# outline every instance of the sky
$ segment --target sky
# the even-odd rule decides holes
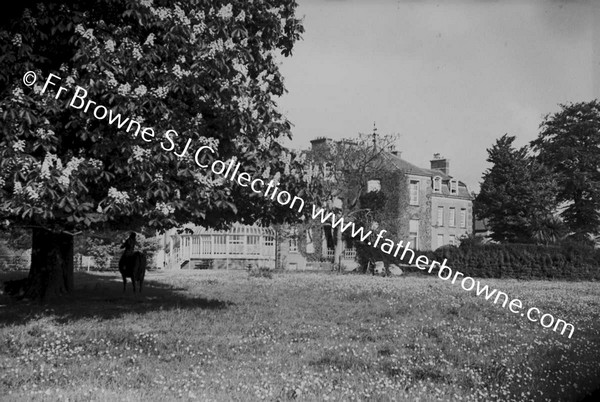
[[[297,0],[299,4],[297,15],[303,18],[305,32],[290,58],[285,58],[280,66],[288,93],[278,100],[279,108],[293,124],[291,148],[308,149],[312,139],[323,136],[335,139],[356,137],[360,133],[371,133],[375,122],[379,134],[396,133],[401,136],[396,146],[403,159],[427,169],[434,152],[450,159],[450,174],[467,184],[470,190],[478,191],[483,172],[489,167],[486,149],[505,133],[516,136],[515,145],[522,146],[537,137],[544,116],[559,111],[561,103],[589,101],[600,97],[600,27],[600,6],[591,1],[467,0],[424,1],[374,0]]]

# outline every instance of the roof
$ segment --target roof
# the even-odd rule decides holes
[[[447,182],[454,178],[453,177],[439,170],[422,168],[415,165],[403,159],[398,156],[388,152],[382,152],[382,156],[386,162],[389,162],[392,166],[405,173],[410,174],[428,177],[441,177],[443,182]],[[471,198],[466,185],[462,182],[457,180],[458,186],[459,194],[455,195],[451,194],[447,185],[443,185],[441,195],[448,196],[457,196],[463,198]]]
[[[196,226],[189,228],[193,231],[192,235],[227,235],[225,234],[234,235],[260,235],[275,236],[275,230],[271,228],[266,227],[262,227],[255,225],[246,225],[235,223],[227,230],[217,230],[210,228],[205,228],[201,226]],[[185,232],[180,235],[188,235],[190,234]]]
[[[439,170],[435,170],[423,168],[417,166],[403,159],[396,155],[387,152],[383,152],[382,157],[387,161],[388,161],[397,168],[401,170],[406,173],[430,177],[440,176],[444,180],[448,180],[452,179],[452,176],[446,174]]]
[[[471,199],[472,197],[468,191],[468,190],[465,184],[459,181],[458,182],[458,194],[451,194],[450,191],[449,187],[447,183],[445,184],[443,183],[441,187],[441,193],[435,193],[437,192],[432,193],[432,196],[440,195],[446,197],[452,197],[467,198]]]

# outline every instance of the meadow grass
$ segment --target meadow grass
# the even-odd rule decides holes
[[[14,401],[45,400],[79,401],[154,400],[279,400],[468,401],[577,400],[600,384],[600,285],[596,282],[556,282],[501,280],[484,280],[490,285],[573,324],[577,327],[571,339],[535,324],[488,301],[433,277],[415,276],[392,278],[326,273],[279,273],[270,278],[253,277],[244,271],[161,271],[147,273],[144,294],[135,298],[129,286],[125,296],[117,273],[77,273],[75,294],[47,307],[13,301],[5,296],[0,299],[0,399]]]

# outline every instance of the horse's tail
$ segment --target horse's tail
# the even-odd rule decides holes
[[[140,281],[143,281],[145,276],[146,268],[146,258],[145,254],[140,252],[140,257],[139,277]]]
[[[146,268],[146,258],[145,254],[141,252],[137,252],[136,254],[135,265],[135,279],[139,281],[143,281],[144,279]]]
[[[119,260],[118,265],[119,272],[124,276],[126,275],[127,266],[127,262],[125,257],[126,256],[122,255]]]

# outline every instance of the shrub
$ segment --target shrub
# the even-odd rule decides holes
[[[464,247],[443,247],[436,250],[433,259],[439,261],[448,260],[448,265],[462,272],[466,275],[482,277],[532,279],[600,279],[600,271],[598,267],[600,260],[600,251],[585,244],[569,241],[556,245],[549,246],[530,244],[470,244]]]
[[[261,267],[255,264],[249,264],[247,269],[248,271],[249,277],[258,277],[272,279],[273,275],[273,271],[268,267],[261,266]]]

